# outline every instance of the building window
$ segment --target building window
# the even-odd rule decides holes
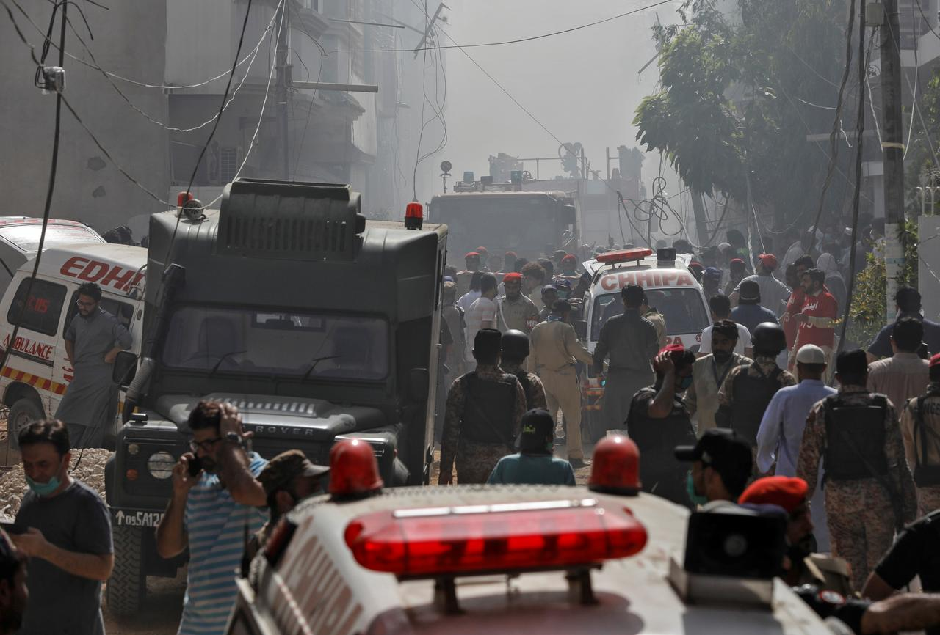
[[[318,12],[320,11],[319,4],[319,0],[301,0],[301,3],[304,8],[308,10]]]
[[[238,168],[238,152],[236,147],[220,147],[220,178],[222,183],[226,184],[234,180],[236,176]]]

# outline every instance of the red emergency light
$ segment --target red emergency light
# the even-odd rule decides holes
[[[405,217],[405,228],[411,230],[418,230],[422,229],[423,223],[423,206],[417,202],[407,203]]]
[[[637,248],[635,249],[612,251],[601,254],[596,257],[596,260],[601,263],[608,264],[620,263],[632,261],[639,261],[653,254],[653,250],[648,248]]]
[[[358,517],[347,526],[344,537],[357,562],[366,569],[394,574],[403,578],[421,578],[492,572],[557,569],[590,566],[608,560],[629,557],[641,551],[647,543],[647,530],[627,509],[600,503],[594,499],[583,499],[513,504],[464,506],[375,512]]]
[[[184,191],[178,192],[177,201],[177,207],[181,209],[186,203],[194,199],[194,196],[190,192]]]

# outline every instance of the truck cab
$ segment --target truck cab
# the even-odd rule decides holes
[[[268,458],[288,449],[300,449],[315,463],[324,463],[335,440],[346,437],[364,438],[377,454],[383,480],[398,485],[428,483],[433,455],[433,424],[440,325],[440,296],[446,244],[446,226],[407,229],[403,223],[367,221],[361,214],[359,198],[348,186],[239,179],[226,187],[219,211],[192,208],[156,214],[151,218],[143,344],[139,366],[127,392],[126,424],[118,435],[116,453],[106,470],[106,491],[114,522],[116,566],[108,591],[109,608],[117,614],[133,614],[140,605],[147,575],[173,576],[183,560],[161,560],[155,551],[154,532],[171,494],[171,469],[185,451],[191,434],[185,423],[191,410],[201,399],[234,403],[241,412],[245,429],[253,433],[253,450]]]

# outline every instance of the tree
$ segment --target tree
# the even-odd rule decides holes
[[[806,135],[828,133],[832,128],[841,77],[845,64],[846,4],[829,0],[739,0],[740,22],[735,22],[716,8],[716,0],[686,0],[680,26],[654,28],[654,36],[660,48],[660,89],[640,103],[633,123],[639,128],[637,138],[649,151],[660,150],[693,192],[708,193],[718,192],[745,203],[748,175],[756,207],[773,212],[777,230],[790,226],[809,227],[815,220],[822,186],[827,170],[829,144],[808,142]],[[837,212],[852,185],[837,174],[825,202],[827,212]],[[838,154],[836,167],[845,175],[850,174],[851,151]],[[855,121],[850,107],[842,112],[843,121]],[[845,103],[852,103],[846,90]]]

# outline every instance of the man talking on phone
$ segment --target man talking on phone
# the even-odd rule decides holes
[[[188,416],[188,424],[193,436],[190,444],[192,452],[184,453],[172,472],[173,493],[165,514],[156,531],[157,551],[163,559],[175,557],[188,547],[190,555],[187,590],[178,634],[183,635],[222,635],[236,598],[235,572],[242,560],[246,535],[252,535],[264,525],[266,500],[264,487],[255,479],[267,463],[259,455],[245,451],[244,442],[250,435],[243,433],[240,416],[234,405],[202,400]]]

